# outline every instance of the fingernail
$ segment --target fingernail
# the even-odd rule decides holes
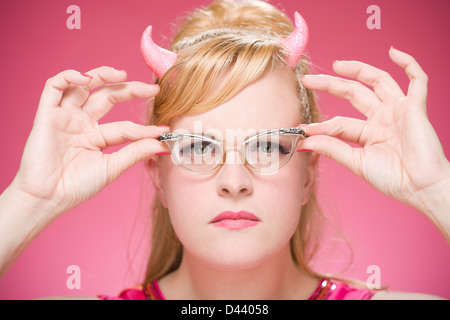
[[[87,74],[81,73],[79,73],[83,76],[88,77],[92,79],[93,77]]]
[[[170,155],[170,152],[163,152],[161,153],[156,153],[155,155],[161,156],[166,155]]]
[[[305,149],[298,149],[300,150],[296,150],[296,152],[313,152],[313,150]]]
[[[165,128],[171,129],[170,128],[170,127],[165,125],[159,125],[156,127]]]

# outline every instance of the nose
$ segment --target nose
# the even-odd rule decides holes
[[[224,163],[220,169],[217,176],[218,177],[217,184],[217,191],[220,196],[238,198],[247,196],[253,193],[253,185],[251,175],[248,168],[243,163],[239,156],[239,151],[235,150],[230,150],[226,153],[226,157]]]

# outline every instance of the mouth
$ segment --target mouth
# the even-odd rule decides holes
[[[210,223],[215,226],[224,228],[234,230],[242,229],[250,227],[255,226],[261,222],[261,220],[253,214],[249,212],[243,211],[236,212],[230,211],[224,211],[214,218]]]

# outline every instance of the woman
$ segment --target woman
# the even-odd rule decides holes
[[[380,191],[415,208],[431,220],[448,241],[450,231],[447,200],[438,196],[450,188],[450,168],[438,139],[426,116],[426,75],[412,57],[392,47],[388,54],[411,78],[408,94],[404,95],[396,83],[387,73],[365,64],[353,61],[336,61],[332,67],[337,74],[352,77],[361,82],[321,75],[308,75],[308,62],[302,55],[307,39],[306,25],[298,14],[294,31],[288,18],[273,7],[263,2],[238,3],[223,1],[198,11],[187,21],[174,39],[170,53],[153,47],[147,29],[143,39],[143,53],[149,65],[159,78],[159,87],[136,82],[123,83],[127,73],[109,68],[94,69],[84,75],[72,70],[64,71],[47,81],[17,177],[0,198],[0,219],[3,237],[0,251],[2,275],[32,240],[57,217],[92,197],[134,164],[144,159],[157,191],[153,213],[154,225],[151,258],[142,288],[123,291],[121,298],[212,299],[313,299],[426,298],[430,296],[382,291],[376,292],[323,276],[311,269],[308,264],[320,239],[313,237],[320,212],[314,195],[318,155],[325,155],[342,164]],[[124,123],[97,124],[115,103],[136,97],[155,99],[148,127]],[[321,90],[345,99],[366,116],[368,120],[337,118],[319,123],[320,117],[311,90]],[[100,152],[108,146],[120,144],[135,141],[110,156]],[[338,139],[360,144],[362,148],[352,148]],[[91,90],[102,86],[107,82],[118,83],[102,87],[90,95]],[[155,62],[154,52],[163,59]],[[360,82],[373,86],[372,92]],[[169,132],[181,135],[163,135]]]

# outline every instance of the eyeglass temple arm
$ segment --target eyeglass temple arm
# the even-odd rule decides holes
[[[157,139],[160,141],[164,141],[169,140],[176,139],[180,137],[181,137],[181,135],[176,133],[172,133],[168,132],[170,133],[165,133],[161,134],[161,136]]]
[[[307,136],[304,130],[298,127],[294,127],[292,128],[282,128],[277,130],[269,131],[263,134],[279,133],[290,134],[295,134],[302,135],[305,139]]]

